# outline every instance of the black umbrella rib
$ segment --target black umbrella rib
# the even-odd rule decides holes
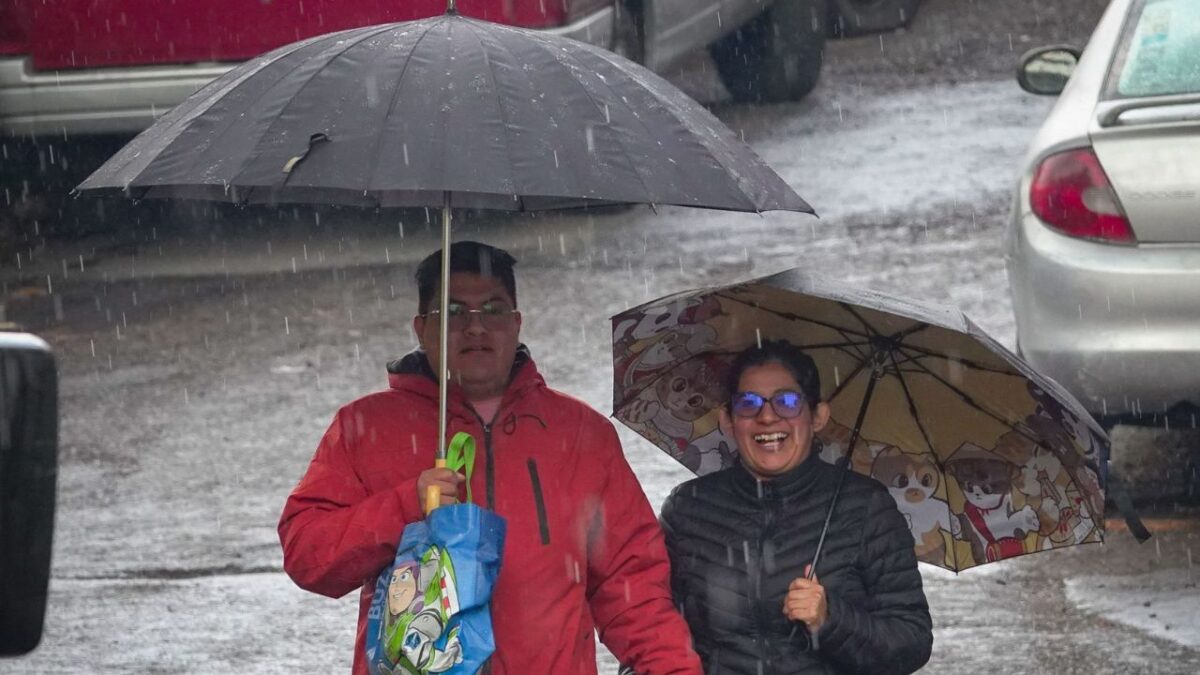
[[[851,305],[845,302],[838,302],[839,305],[848,313],[860,322],[868,332],[870,337],[878,337],[882,334],[877,330]]]
[[[973,360],[960,357],[952,356],[909,344],[904,344],[900,347],[905,350],[911,351],[926,357],[940,358],[976,370],[984,372],[988,372],[1016,377],[1023,377],[1021,373],[985,365]],[[919,359],[910,355],[911,362],[916,363]]]
[[[857,363],[855,367],[848,376],[835,386],[835,388],[826,399],[830,402],[839,395],[866,367],[867,363],[867,359],[862,359]]]
[[[860,333],[823,321],[789,312],[763,307],[743,299],[721,293],[714,293],[718,297],[725,298],[763,312],[777,316],[784,319],[805,322],[834,331],[844,336],[849,340],[849,336],[868,339],[874,336],[872,334]],[[849,341],[848,344],[858,344]]]
[[[474,24],[467,22],[470,31],[480,45],[483,58],[492,83],[493,90],[496,94],[497,109],[503,125],[504,133],[505,155],[509,158],[509,162],[512,166],[512,151],[513,145],[509,136],[509,128],[508,119],[504,107],[498,80],[495,73],[492,61],[484,44],[483,39],[475,29]],[[515,196],[520,200],[519,188],[515,185],[515,175],[513,188]]]
[[[653,194],[640,167],[634,160],[625,144],[618,134],[617,143],[623,156],[643,187],[644,193],[649,199]],[[571,79],[590,100],[598,114],[604,114],[606,120],[611,120],[611,110],[606,115],[604,111],[607,104],[600,103],[584,83],[580,81],[567,69]],[[586,72],[596,72],[592,65],[580,62],[577,52],[566,52],[566,56],[576,62],[580,69]],[[630,111],[630,115],[646,132],[648,138],[653,136],[650,129],[640,117]],[[614,94],[614,101],[622,98],[606,80],[597,78],[604,87]],[[622,74],[632,79],[623,69],[618,68],[606,59],[603,60],[613,66]],[[556,53],[543,45],[544,49],[551,53],[552,58],[557,59]],[[611,125],[610,121],[605,123]],[[648,203],[652,203],[648,198]]]
[[[912,395],[899,363],[896,357],[896,349],[889,351],[889,357],[895,369],[895,376],[899,381],[907,402],[909,411],[923,438],[930,453],[936,458],[937,456],[933,444],[927,431],[922,421],[916,406],[916,402]]]
[[[647,91],[653,94],[656,101],[662,104],[664,111],[685,128],[689,128],[691,123],[685,114],[685,110],[681,109],[667,96],[660,95],[652,80],[644,81],[627,71],[621,63],[612,59],[616,54],[608,50],[596,49],[590,53],[620,72],[627,77],[643,85]],[[733,181],[745,202],[749,203],[751,207],[744,211],[757,211],[754,204],[755,200],[747,193],[740,176],[733,175],[726,171],[726,175]],[[723,144],[710,145],[702,134],[697,133],[693,136],[711,153],[730,159],[730,155],[722,151],[726,149]],[[650,129],[638,116],[633,116],[649,134]],[[675,171],[680,171],[677,165]],[[610,86],[605,82],[605,86]]]
[[[433,27],[442,22],[431,22],[424,32],[414,41],[402,68],[396,80],[396,85],[394,89],[386,111],[383,117],[385,127],[386,122],[391,116],[400,98],[399,94],[403,86],[404,79],[413,56],[421,43],[426,38]],[[377,143],[369,174],[373,179],[376,175],[382,158],[383,143]]]
[[[316,70],[310,76],[285,105],[283,109],[274,118],[260,136],[254,140],[256,147],[260,139],[269,135],[274,127],[285,117],[285,113],[298,98],[301,92],[328,67],[337,59],[329,58]],[[360,39],[350,42],[338,52],[339,56],[368,40],[394,28],[392,24],[386,24],[377,30],[366,32]],[[302,60],[293,68],[293,72],[304,64]],[[314,133],[324,130],[313,130]],[[393,96],[393,105],[395,100]]]
[[[164,150],[176,142],[181,134],[187,129],[186,124],[196,117],[208,111],[212,106],[221,101],[221,96],[214,97],[210,95],[206,97],[201,96],[206,90],[221,91],[216,85],[221,85],[226,76],[222,76],[210,82],[196,92],[196,102],[188,108],[184,106],[193,99],[190,97],[164,114],[160,121],[175,116],[169,127],[174,130],[172,138],[162,146]],[[323,38],[323,36],[316,36],[290,45],[269,53],[274,54],[286,49],[284,56],[289,56],[299,50]],[[125,154],[131,154],[127,161],[120,167],[122,171],[138,159],[137,153],[127,153],[130,149],[135,147],[136,139],[119,151],[114,157],[119,157]],[[275,61],[266,59],[267,54],[259,57],[262,61],[254,71],[242,77],[241,82],[254,76],[270,65]],[[128,182],[136,181],[145,171],[153,159],[149,157],[146,164],[131,177]],[[150,190],[149,186],[135,189],[143,195]],[[225,87],[237,85],[226,84]],[[232,123],[228,121],[226,128]]]
[[[912,361],[921,371],[953,391],[969,405],[995,420],[1012,431],[1021,435],[1035,444],[1045,448],[1054,453],[1053,449],[1043,444],[1037,436],[1029,432],[1018,423],[1012,422],[976,402],[973,397],[917,361]]]

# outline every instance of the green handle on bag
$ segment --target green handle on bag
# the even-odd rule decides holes
[[[446,467],[455,472],[462,470],[467,480],[466,487],[467,502],[473,503],[471,483],[474,468],[476,452],[476,446],[474,437],[466,432],[458,432],[453,437],[447,449],[446,462]]]

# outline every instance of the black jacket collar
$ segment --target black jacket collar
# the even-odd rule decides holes
[[[757,498],[770,500],[779,499],[787,499],[807,492],[827,474],[825,470],[829,465],[819,458],[820,445],[814,438],[808,457],[798,465],[786,473],[767,480],[760,480],[749,471],[740,461],[732,468],[733,482],[738,491]]]

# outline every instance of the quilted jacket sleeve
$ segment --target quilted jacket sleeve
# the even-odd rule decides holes
[[[602,641],[622,663],[631,666],[638,675],[659,675],[679,673],[702,673],[699,657],[693,650],[688,626],[674,607],[669,584],[669,564],[661,530],[647,499],[625,458],[615,431],[610,423],[603,419],[595,432],[595,442],[603,445],[601,454],[607,473],[598,515],[589,539],[588,590],[589,603]]]
[[[932,645],[932,624],[909,529],[890,495],[880,489],[870,496],[859,559],[864,583],[870,600],[868,606],[857,606],[835,597],[828,597],[829,618],[818,634],[820,652],[841,670],[854,673],[905,674],[915,671],[929,661]]]
[[[389,490],[370,495],[354,469],[351,459],[355,441],[347,435],[347,409],[343,407],[325,433],[307,470],[286,501],[278,528],[284,555],[284,569],[297,585],[307,590],[331,597],[339,597],[361,586],[392,561],[405,524],[423,519],[416,488],[416,477],[402,481]]]

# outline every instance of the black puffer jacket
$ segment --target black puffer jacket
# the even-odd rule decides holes
[[[684,483],[667,499],[661,514],[672,564],[672,582],[675,598],[692,630],[695,646],[704,661],[706,674],[911,673],[926,663],[932,648],[932,623],[917,566],[912,537],[890,494],[879,483],[855,474],[847,475],[816,572],[828,599],[828,619],[818,632],[815,650],[810,649],[805,627],[782,614],[787,588],[812,559],[830,499],[841,470],[819,459],[815,452],[791,472],[770,481],[760,482],[740,465]]]

